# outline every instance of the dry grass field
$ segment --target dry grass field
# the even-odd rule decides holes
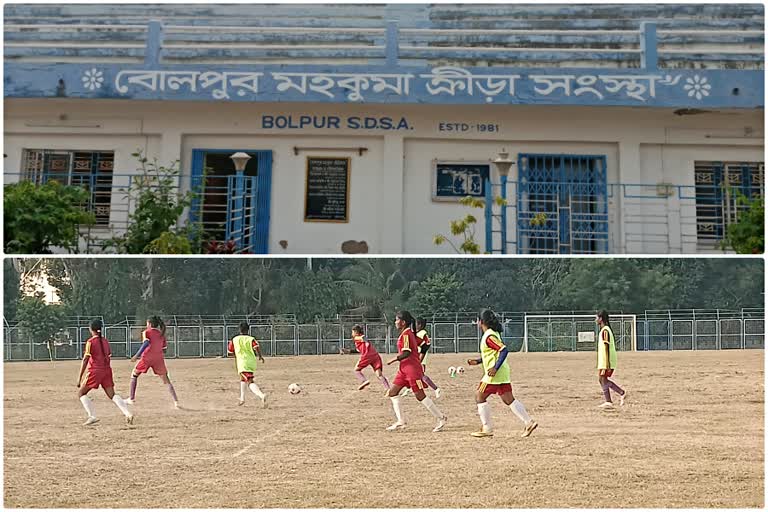
[[[448,379],[446,367],[464,363],[466,355],[432,355],[430,375],[446,392],[437,403],[450,417],[443,433],[432,433],[433,419],[411,396],[404,400],[408,430],[389,434],[384,429],[395,419],[390,405],[376,379],[367,390],[356,392],[353,356],[316,356],[269,358],[257,374],[257,382],[270,396],[270,407],[263,411],[250,394],[244,408],[236,405],[239,388],[231,359],[170,360],[168,364],[184,410],[173,410],[166,389],[156,377],[143,377],[139,383],[135,425],[128,428],[116,407],[100,391],[92,393],[101,422],[93,427],[80,426],[86,417],[77,399],[75,385],[78,362],[4,364],[4,503],[6,507],[132,508],[219,507],[255,508],[352,507],[506,507],[764,507],[764,355],[762,350],[714,352],[664,352],[620,354],[617,381],[630,391],[629,403],[619,411],[597,410],[602,395],[594,371],[593,353],[511,354],[514,390],[540,425],[532,437],[520,439],[521,423],[496,397],[491,399],[496,436],[477,440],[467,435],[480,426],[472,394],[481,371],[473,366],[460,378]],[[117,360],[113,365],[118,392],[127,396],[131,363]],[[285,390],[290,382],[300,382],[305,392],[293,397]]]

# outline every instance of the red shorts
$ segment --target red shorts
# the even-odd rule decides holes
[[[253,379],[254,375],[254,373],[252,372],[240,372],[241,381],[246,382],[250,379]]]
[[[139,374],[147,373],[151,367],[155,375],[161,376],[167,374],[167,369],[163,358],[161,358],[151,361],[141,358],[134,369],[134,373]]]
[[[370,365],[374,370],[382,370],[383,366],[381,355],[377,354],[375,356],[364,359],[360,359],[355,370],[360,371]]]
[[[598,371],[598,375],[601,376],[611,377],[613,375],[614,369],[599,369]]]
[[[111,368],[106,369],[96,370],[87,370],[80,385],[86,385],[88,389],[97,389],[100,387],[107,388],[114,387],[113,377]]]
[[[411,378],[402,373],[399,370],[392,382],[394,386],[405,387],[409,388],[415,393],[419,391],[427,388],[426,384],[422,380],[421,378]]]
[[[489,384],[484,382],[480,382],[478,386],[478,390],[485,394],[489,395],[494,394],[502,395],[509,392],[510,393],[512,392],[512,388],[511,383],[495,384]]]

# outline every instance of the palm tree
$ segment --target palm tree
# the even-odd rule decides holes
[[[391,318],[396,310],[406,306],[406,302],[410,292],[417,286],[417,281],[408,281],[400,271],[400,259],[360,259],[341,271],[338,282],[346,286],[353,305],[357,311],[364,311],[369,317],[380,317]]]

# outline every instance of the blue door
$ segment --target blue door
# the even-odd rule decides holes
[[[212,149],[194,149],[192,161],[192,188],[197,194],[190,211],[190,222],[197,224],[205,240],[224,242],[233,241],[237,247],[237,251],[258,254],[268,254],[272,160],[272,152],[235,149],[230,150]],[[229,156],[240,151],[244,152],[252,156],[244,172],[238,175]]]
[[[529,154],[520,153],[518,157],[519,176],[518,193],[517,245],[519,254],[596,254],[608,252],[608,211],[606,171],[606,156]]]

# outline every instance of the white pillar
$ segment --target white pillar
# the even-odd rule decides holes
[[[608,252],[616,254],[625,254],[629,252],[643,252],[641,248],[627,247],[627,228],[625,224],[628,220],[623,197],[624,189],[620,186],[613,189],[612,207],[617,211],[612,217],[609,225],[611,245]],[[619,141],[618,173],[615,181],[620,184],[627,183],[643,183],[643,174],[640,159],[640,143],[634,140],[629,141]],[[613,181],[609,175],[608,182]],[[631,194],[632,190],[628,189],[627,193]]]
[[[379,191],[372,191],[372,195],[376,198],[376,212],[378,220],[379,246],[375,252],[389,254],[402,254],[404,250],[405,231],[408,227],[403,214],[405,187],[404,164],[404,138],[400,135],[385,135],[382,159],[382,172],[379,178]]]

